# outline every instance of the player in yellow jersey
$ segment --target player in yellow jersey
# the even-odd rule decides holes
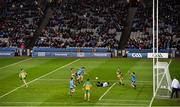
[[[76,72],[74,68],[69,69],[71,70],[71,79],[72,77],[75,81],[76,77],[75,79],[76,75]]]
[[[86,98],[89,102],[90,100],[90,91],[92,87],[92,85],[90,81],[89,80],[88,78],[87,80],[84,84],[83,86],[85,91],[84,96],[84,100],[86,100]],[[87,98],[88,98],[89,99],[87,99]]]
[[[75,87],[79,81],[78,82],[78,78],[77,71],[73,68],[69,69],[71,70],[71,79],[72,77],[75,83],[73,84],[76,84]]]
[[[118,68],[116,73],[117,75],[118,80],[120,85],[124,85],[123,80],[123,74],[120,70],[120,68]]]
[[[26,80],[27,74],[22,68],[19,74],[19,77],[23,82],[26,88],[28,87]]]

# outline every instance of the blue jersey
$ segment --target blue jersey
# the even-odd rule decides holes
[[[70,88],[74,88],[74,80],[70,80]]]
[[[77,75],[80,75],[84,73],[85,69],[81,68],[77,71]]]
[[[132,74],[131,77],[131,81],[135,81],[136,79],[134,74]]]

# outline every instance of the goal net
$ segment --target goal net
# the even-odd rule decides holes
[[[155,81],[155,87],[154,85],[155,89],[155,94],[154,94],[156,98],[169,98],[171,93],[171,82],[172,82],[169,72],[169,64],[171,63],[163,62],[157,62],[155,66],[154,67],[155,71],[154,69],[155,73],[155,80],[152,81]]]

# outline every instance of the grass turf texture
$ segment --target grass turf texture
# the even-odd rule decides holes
[[[73,105],[78,106],[141,106],[148,106],[152,97],[152,60],[148,59],[131,59],[123,58],[115,59],[103,58],[105,59],[86,58],[78,60],[74,58],[34,58],[30,59],[25,57],[19,57],[15,58],[0,58],[0,96],[4,96],[0,98],[0,106],[69,106]],[[93,88],[91,92],[91,101],[89,102],[83,100],[83,96],[84,92],[82,89],[82,83],[75,88],[76,90],[73,97],[70,97],[69,92],[70,67],[78,68],[82,66],[86,67],[86,73],[84,76],[85,79],[89,78],[93,84]],[[103,88],[94,86],[96,82],[95,77],[98,77],[100,81],[108,81],[112,86],[116,81],[116,70],[119,66],[124,75],[125,86],[121,86],[116,83],[103,97],[102,96],[110,87]],[[20,87],[23,83],[19,80],[18,76],[21,66],[28,73],[27,82],[34,81],[30,83],[28,88],[22,87]],[[176,105],[176,106],[180,105],[180,100],[164,100],[154,99],[153,105],[169,106]],[[180,78],[179,67],[180,59],[175,59],[170,66],[170,71],[171,75],[175,75]],[[128,70],[136,72],[137,84],[137,89],[133,89],[130,85],[130,77],[127,72]],[[14,89],[15,89],[13,92],[6,95],[4,95]],[[99,100],[101,96],[102,98],[103,99]],[[73,61],[77,61],[73,63]],[[16,89],[18,87],[21,88]],[[50,73],[47,75],[45,74]]]

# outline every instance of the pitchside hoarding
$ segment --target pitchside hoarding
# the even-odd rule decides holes
[[[168,49],[160,49],[158,54],[156,53],[154,53],[153,55],[153,50],[151,49],[127,49],[127,57],[134,58],[168,58],[169,54],[173,52],[175,50],[171,49],[166,50]],[[156,50],[154,51],[156,52]]]
[[[100,53],[86,52],[33,52],[32,55],[32,57],[40,57],[38,56],[44,57],[42,56],[46,57],[44,56],[51,57],[111,57],[111,53],[109,52]]]
[[[12,47],[8,48],[4,47],[6,48],[0,48],[0,56],[15,56],[15,51],[18,49],[16,47]]]
[[[127,56],[133,58],[147,58],[147,53],[128,53]]]
[[[155,54],[151,53],[148,53],[147,56],[147,58],[168,58],[168,53],[153,53]]]
[[[15,56],[15,52],[0,52],[0,56]]]
[[[168,58],[168,53],[157,53],[159,54],[155,53],[154,54],[152,53],[129,53],[128,52],[127,57],[134,58],[154,58],[152,57],[157,58]]]

